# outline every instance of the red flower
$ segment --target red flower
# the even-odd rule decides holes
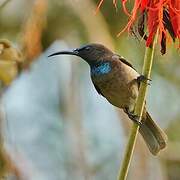
[[[173,0],[169,1],[172,3],[169,5],[169,12],[171,20],[171,21],[175,35],[176,37],[180,39],[180,0]]]
[[[134,6],[131,13],[129,13],[126,7],[126,4],[127,0],[121,0],[124,12],[129,16],[129,21],[125,28],[118,34],[118,36],[123,32],[126,30],[130,30],[132,26],[135,22],[138,16],[138,29],[139,33],[146,41],[146,46],[150,46],[152,42],[157,31],[159,31],[159,39],[161,43],[161,50],[162,54],[164,54],[166,50],[166,40],[168,36],[168,32],[169,33],[171,38],[175,41],[175,39],[179,39],[180,42],[180,0],[135,0],[134,2]],[[144,26],[148,27],[147,28],[148,35],[147,36],[144,32]],[[97,9],[99,9],[102,4],[104,0],[101,0]],[[117,2],[118,1],[114,0],[113,1],[114,6],[116,6]]]

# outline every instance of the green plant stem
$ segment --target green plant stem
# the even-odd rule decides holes
[[[118,180],[126,180],[129,168],[134,150],[137,138],[139,127],[135,122],[132,127],[131,132],[128,143],[126,148],[124,158],[121,167],[118,177]],[[135,107],[134,112],[138,117],[139,115],[139,121],[141,121],[143,111],[145,103],[145,99],[147,91],[148,84],[148,80],[143,81],[145,82],[141,82],[140,86],[139,93]],[[155,37],[151,47],[146,47],[146,49],[144,59],[144,63],[143,67],[142,74],[143,75],[149,79],[150,77],[153,60],[155,44],[156,43],[156,39]]]

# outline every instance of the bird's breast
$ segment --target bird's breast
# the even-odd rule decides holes
[[[91,74],[92,80],[95,85],[99,88],[102,93],[110,103],[120,108],[123,108],[127,106],[130,106],[130,104],[134,104],[138,94],[138,89],[137,84],[134,80],[138,77],[136,75],[131,72],[127,72],[129,71],[129,69],[126,69],[126,65],[124,70],[123,68],[125,67],[115,66],[108,72],[110,73],[105,73],[98,76],[94,75]]]

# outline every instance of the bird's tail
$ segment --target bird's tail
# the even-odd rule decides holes
[[[163,130],[155,123],[147,111],[145,110],[143,117],[141,126],[140,127],[140,133],[143,137],[150,151],[153,155],[157,155],[160,150],[165,148],[167,144],[167,137]]]

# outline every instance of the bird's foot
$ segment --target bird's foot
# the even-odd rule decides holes
[[[143,124],[141,123],[143,122],[139,121],[139,116],[132,113],[131,114],[127,116],[135,123],[140,126]]]
[[[140,126],[143,124],[141,123],[143,122],[139,121],[139,116],[134,114],[135,113],[131,112],[127,109],[125,109],[125,112],[131,120],[135,123]]]
[[[149,85],[151,84],[147,81],[152,81],[152,80],[148,78],[143,75],[141,75],[137,77],[137,81],[139,85],[141,82],[146,83]]]

